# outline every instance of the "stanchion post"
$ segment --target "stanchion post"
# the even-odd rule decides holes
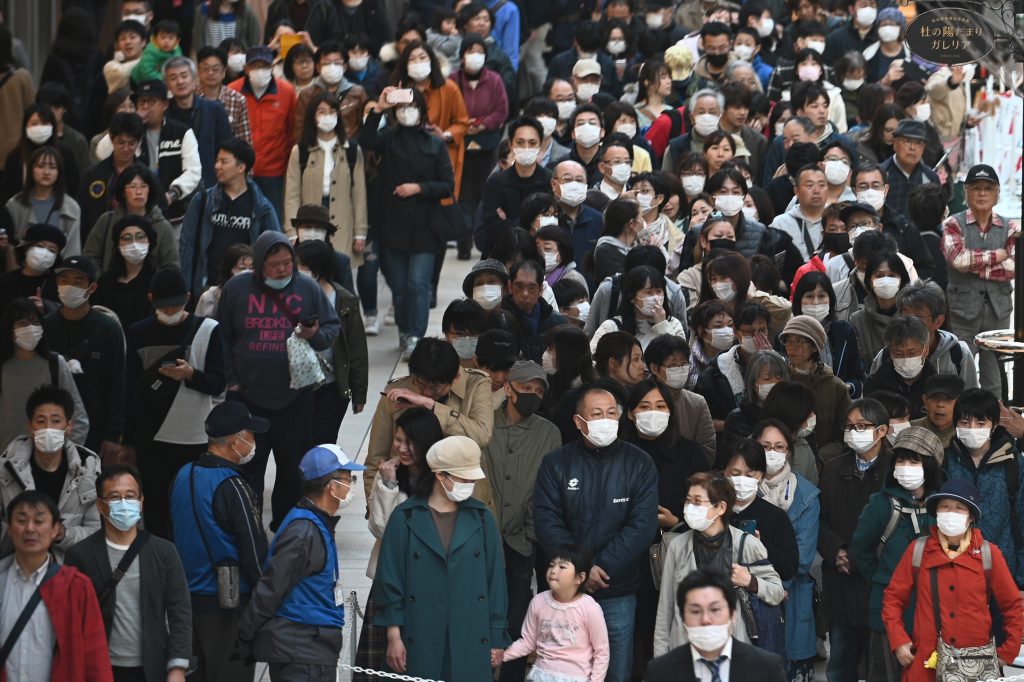
[[[1018,234],[1015,241],[1015,279],[1014,302],[1014,341],[1019,342],[1024,342],[1024,234]],[[1015,354],[1013,364],[1014,372],[1013,389],[1013,397],[1011,404],[1018,406],[1024,405],[1024,354]]]

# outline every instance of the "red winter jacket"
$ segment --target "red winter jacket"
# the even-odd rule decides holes
[[[283,79],[273,79],[262,97],[257,100],[249,84],[247,76],[230,83],[228,87],[244,95],[252,134],[252,143],[256,158],[252,171],[255,177],[277,177],[284,178],[294,141],[293,136],[293,125],[296,102],[296,95],[293,87]]]
[[[50,678],[52,682],[113,682],[105,629],[94,588],[89,578],[74,568],[64,566],[41,587],[42,602],[38,608],[46,607],[55,633],[56,643]],[[6,682],[5,670],[0,669],[0,682]]]
[[[937,529],[933,528],[924,550],[920,568],[916,570],[912,567],[913,542],[908,546],[883,594],[882,617],[892,651],[911,641],[914,648],[914,661],[903,673],[902,682],[935,682],[935,670],[924,668],[924,663],[937,648],[930,580],[930,568],[937,567],[944,642],[958,648],[986,645],[991,637],[991,618],[980,549],[983,538],[980,530],[972,529],[971,548],[952,561],[942,551],[937,536]],[[1012,662],[1018,653],[1024,627],[1024,616],[1020,594],[1003,556],[997,546],[990,543],[992,556],[991,591],[1003,615],[1007,637],[997,654],[1006,663]],[[903,626],[903,614],[915,582],[915,572],[917,601],[914,616],[912,639]]]

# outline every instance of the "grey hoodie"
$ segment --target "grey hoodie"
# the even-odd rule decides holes
[[[937,331],[938,337],[938,344],[936,350],[929,355],[928,359],[933,362],[938,373],[943,374],[957,374],[964,382],[966,389],[979,387],[978,373],[974,357],[966,343],[962,341],[953,333],[941,329]],[[874,374],[884,362],[886,350],[884,348],[877,353],[871,366],[869,374]],[[958,345],[960,349],[960,356],[959,367],[951,356],[951,350]]]
[[[805,218],[798,203],[789,207],[784,213],[776,216],[770,226],[778,229],[791,237],[793,243],[799,251],[804,261],[809,261],[814,252],[820,247],[823,237],[821,218],[815,221]]]
[[[341,327],[336,311],[314,280],[298,272],[293,248],[284,234],[279,232],[264,232],[253,245],[253,270],[234,276],[223,286],[218,311],[218,319],[226,351],[224,359],[228,386],[238,385],[244,398],[259,407],[270,410],[278,410],[288,406],[299,393],[291,388],[286,341],[301,320],[318,314],[320,330],[308,340],[313,349],[321,352],[331,347]],[[265,285],[262,269],[265,258],[272,247],[279,244],[285,246],[293,255],[293,267],[291,282],[279,292]],[[287,314],[277,304],[281,299],[291,313]]]

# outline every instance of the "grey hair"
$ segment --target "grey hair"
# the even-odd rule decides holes
[[[844,419],[848,419],[850,414],[855,410],[859,410],[863,418],[867,421],[877,426],[887,425],[889,421],[889,413],[882,403],[877,400],[870,398],[863,398],[852,401]]]
[[[754,81],[755,87],[753,91],[763,93],[764,91],[760,79],[757,74],[751,63],[740,60],[735,60],[726,65],[724,74],[726,81],[735,82],[733,78],[737,70],[746,69],[750,71],[754,76]]]
[[[229,440],[237,434],[230,434],[232,435],[217,437],[208,437],[208,445],[217,446],[226,446]]]
[[[789,122],[794,122],[801,126],[807,134],[814,135],[816,134],[816,128],[813,122],[808,118],[804,116],[794,116]]]
[[[896,317],[889,321],[885,329],[883,340],[887,346],[904,343],[910,341],[917,341],[923,346],[928,346],[930,339],[930,334],[927,328],[919,318],[913,317]]]
[[[909,284],[899,291],[896,298],[898,310],[902,316],[904,308],[926,308],[934,319],[946,314],[947,308],[945,293],[939,285],[932,281],[917,281]]]
[[[709,88],[705,88],[697,91],[690,97],[688,109],[691,112],[695,110],[697,102],[704,97],[714,97],[718,104],[720,112],[724,112],[725,106],[724,96],[720,91]]]
[[[162,68],[162,73],[165,80],[166,80],[167,73],[170,69],[174,69],[187,66],[193,78],[197,78],[198,76],[196,64],[189,58],[184,56],[175,56],[165,62]]]
[[[757,380],[764,373],[777,377],[782,381],[790,381],[790,373],[786,359],[780,354],[773,350],[761,350],[754,353],[749,362],[744,380],[745,394],[750,402],[758,405],[762,403],[757,391]]]

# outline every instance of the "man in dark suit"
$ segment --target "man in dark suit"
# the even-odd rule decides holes
[[[741,616],[737,617],[735,592],[730,580],[724,573],[698,569],[689,574],[678,586],[677,603],[683,618],[688,643],[650,661],[643,682],[744,682],[754,680],[761,682],[785,682],[787,677],[783,660],[775,654],[735,640],[732,635],[733,629],[744,626]]]

